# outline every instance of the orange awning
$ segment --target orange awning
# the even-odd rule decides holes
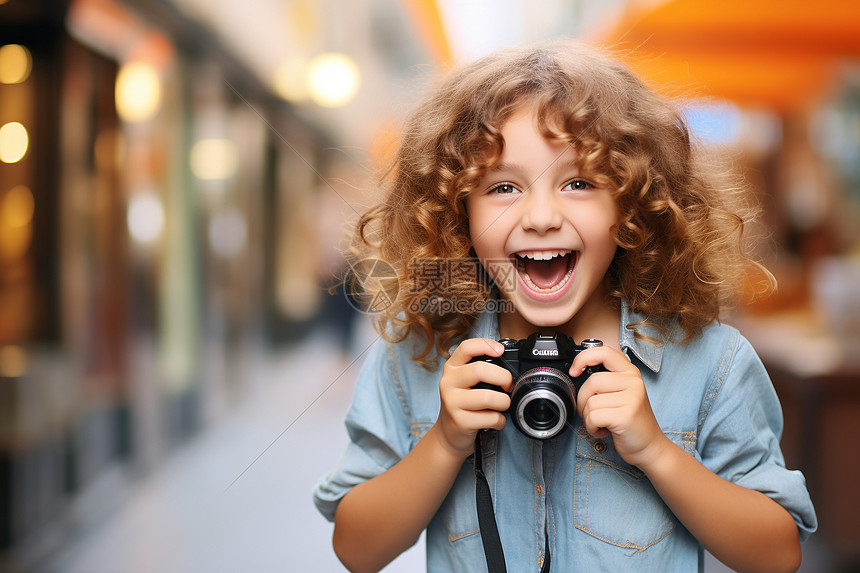
[[[860,59],[860,2],[853,0],[689,0],[647,1],[631,1],[623,13],[592,39],[596,42],[615,49],[649,81],[672,92],[729,99],[741,104],[760,105],[786,110],[796,109],[831,86],[840,62]]]

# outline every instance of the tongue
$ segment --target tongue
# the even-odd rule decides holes
[[[541,261],[524,258],[525,270],[529,277],[536,286],[542,289],[546,289],[551,288],[559,283],[563,279],[567,272],[568,268],[568,256],[561,257],[555,257],[550,260]]]

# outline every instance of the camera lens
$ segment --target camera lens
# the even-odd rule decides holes
[[[572,383],[567,375],[555,368],[539,367],[524,373],[517,381],[513,390],[511,411],[514,424],[524,434],[532,438],[544,440],[552,438],[564,430],[568,422],[568,415],[573,413]]]
[[[537,398],[528,402],[523,409],[523,417],[529,427],[539,430],[545,430],[550,429],[559,423],[560,414],[557,405],[550,400]]]

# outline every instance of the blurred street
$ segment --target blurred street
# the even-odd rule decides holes
[[[331,343],[330,333],[318,330],[312,336],[277,355],[261,358],[248,373],[248,393],[226,418],[175,451],[162,467],[132,485],[116,512],[77,539],[39,570],[45,573],[173,573],[345,571],[331,549],[331,526],[317,511],[310,500],[314,483],[335,464],[347,444],[343,421],[362,358],[352,365],[341,360]],[[385,570],[393,572],[415,572],[423,569],[423,540]],[[355,342],[359,353],[377,338],[373,330],[364,330]]]

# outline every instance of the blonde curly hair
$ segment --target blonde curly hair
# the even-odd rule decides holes
[[[399,146],[382,180],[387,197],[363,216],[357,225],[351,250],[355,257],[377,256],[396,268],[400,286],[397,300],[378,316],[378,329],[386,339],[397,343],[416,331],[424,333],[426,344],[413,358],[426,366],[436,361],[432,354],[448,358],[450,346],[465,334],[491,297],[491,286],[472,252],[464,200],[499,159],[505,144],[499,132],[507,119],[526,104],[535,107],[543,136],[570,144],[580,154],[582,170],[612,190],[620,216],[613,237],[619,247],[606,277],[614,300],[624,299],[631,309],[648,317],[647,322],[666,331],[674,321],[684,330],[686,342],[720,314],[755,275],[754,292],[770,291],[774,285],[772,275],[750,256],[743,243],[744,228],[758,212],[748,188],[692,139],[685,120],[675,104],[649,87],[628,66],[603,51],[572,41],[556,41],[535,46],[498,51],[453,72],[414,112],[405,124]],[[454,259],[474,264],[473,280],[461,274],[442,288],[415,275],[415,261],[441,261]],[[455,297],[467,312],[440,312],[415,303],[433,297]]]

